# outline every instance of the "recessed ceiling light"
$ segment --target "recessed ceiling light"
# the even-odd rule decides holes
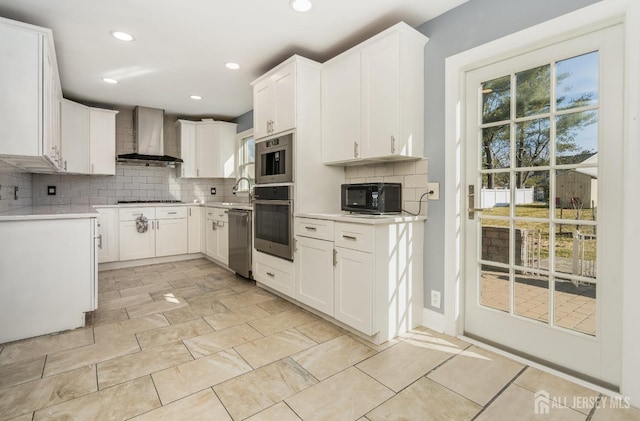
[[[224,65],[229,69],[236,70],[240,68],[240,65],[238,63],[232,62],[228,62]]]
[[[106,78],[101,79],[105,82],[109,84],[117,84],[118,82],[117,80],[110,78],[108,78],[104,77]]]
[[[198,95],[190,95],[190,98],[194,100],[201,100],[202,98],[202,96]]]
[[[134,40],[133,36],[125,32],[121,31],[115,31],[115,30],[110,32],[113,37],[119,40],[129,42]]]
[[[312,7],[312,4],[310,0],[291,0],[290,2],[290,6],[296,11],[301,12],[305,12],[309,11]]]

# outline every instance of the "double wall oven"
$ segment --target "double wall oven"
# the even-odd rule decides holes
[[[293,134],[289,134],[256,143],[256,185],[254,189],[254,248],[259,251],[292,261],[294,252],[293,213]]]

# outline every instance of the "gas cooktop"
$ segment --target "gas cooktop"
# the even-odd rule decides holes
[[[148,203],[184,203],[183,201],[177,200],[121,200],[117,201],[117,204],[129,204]]]

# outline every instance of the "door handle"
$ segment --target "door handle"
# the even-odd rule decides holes
[[[473,220],[475,217],[475,212],[490,211],[493,209],[491,208],[475,208],[475,185],[469,185],[468,188],[468,219]]]

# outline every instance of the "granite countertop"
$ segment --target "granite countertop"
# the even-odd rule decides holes
[[[300,217],[311,218],[328,220],[332,220],[338,222],[344,222],[366,224],[374,225],[403,223],[424,221],[428,218],[424,215],[416,216],[404,213],[398,214],[371,215],[367,214],[357,214],[342,212],[344,213],[298,213],[293,216]]]
[[[0,221],[40,220],[49,219],[67,219],[90,218],[98,217],[98,212],[93,206],[87,205],[45,205],[41,206],[28,206],[0,213]]]

